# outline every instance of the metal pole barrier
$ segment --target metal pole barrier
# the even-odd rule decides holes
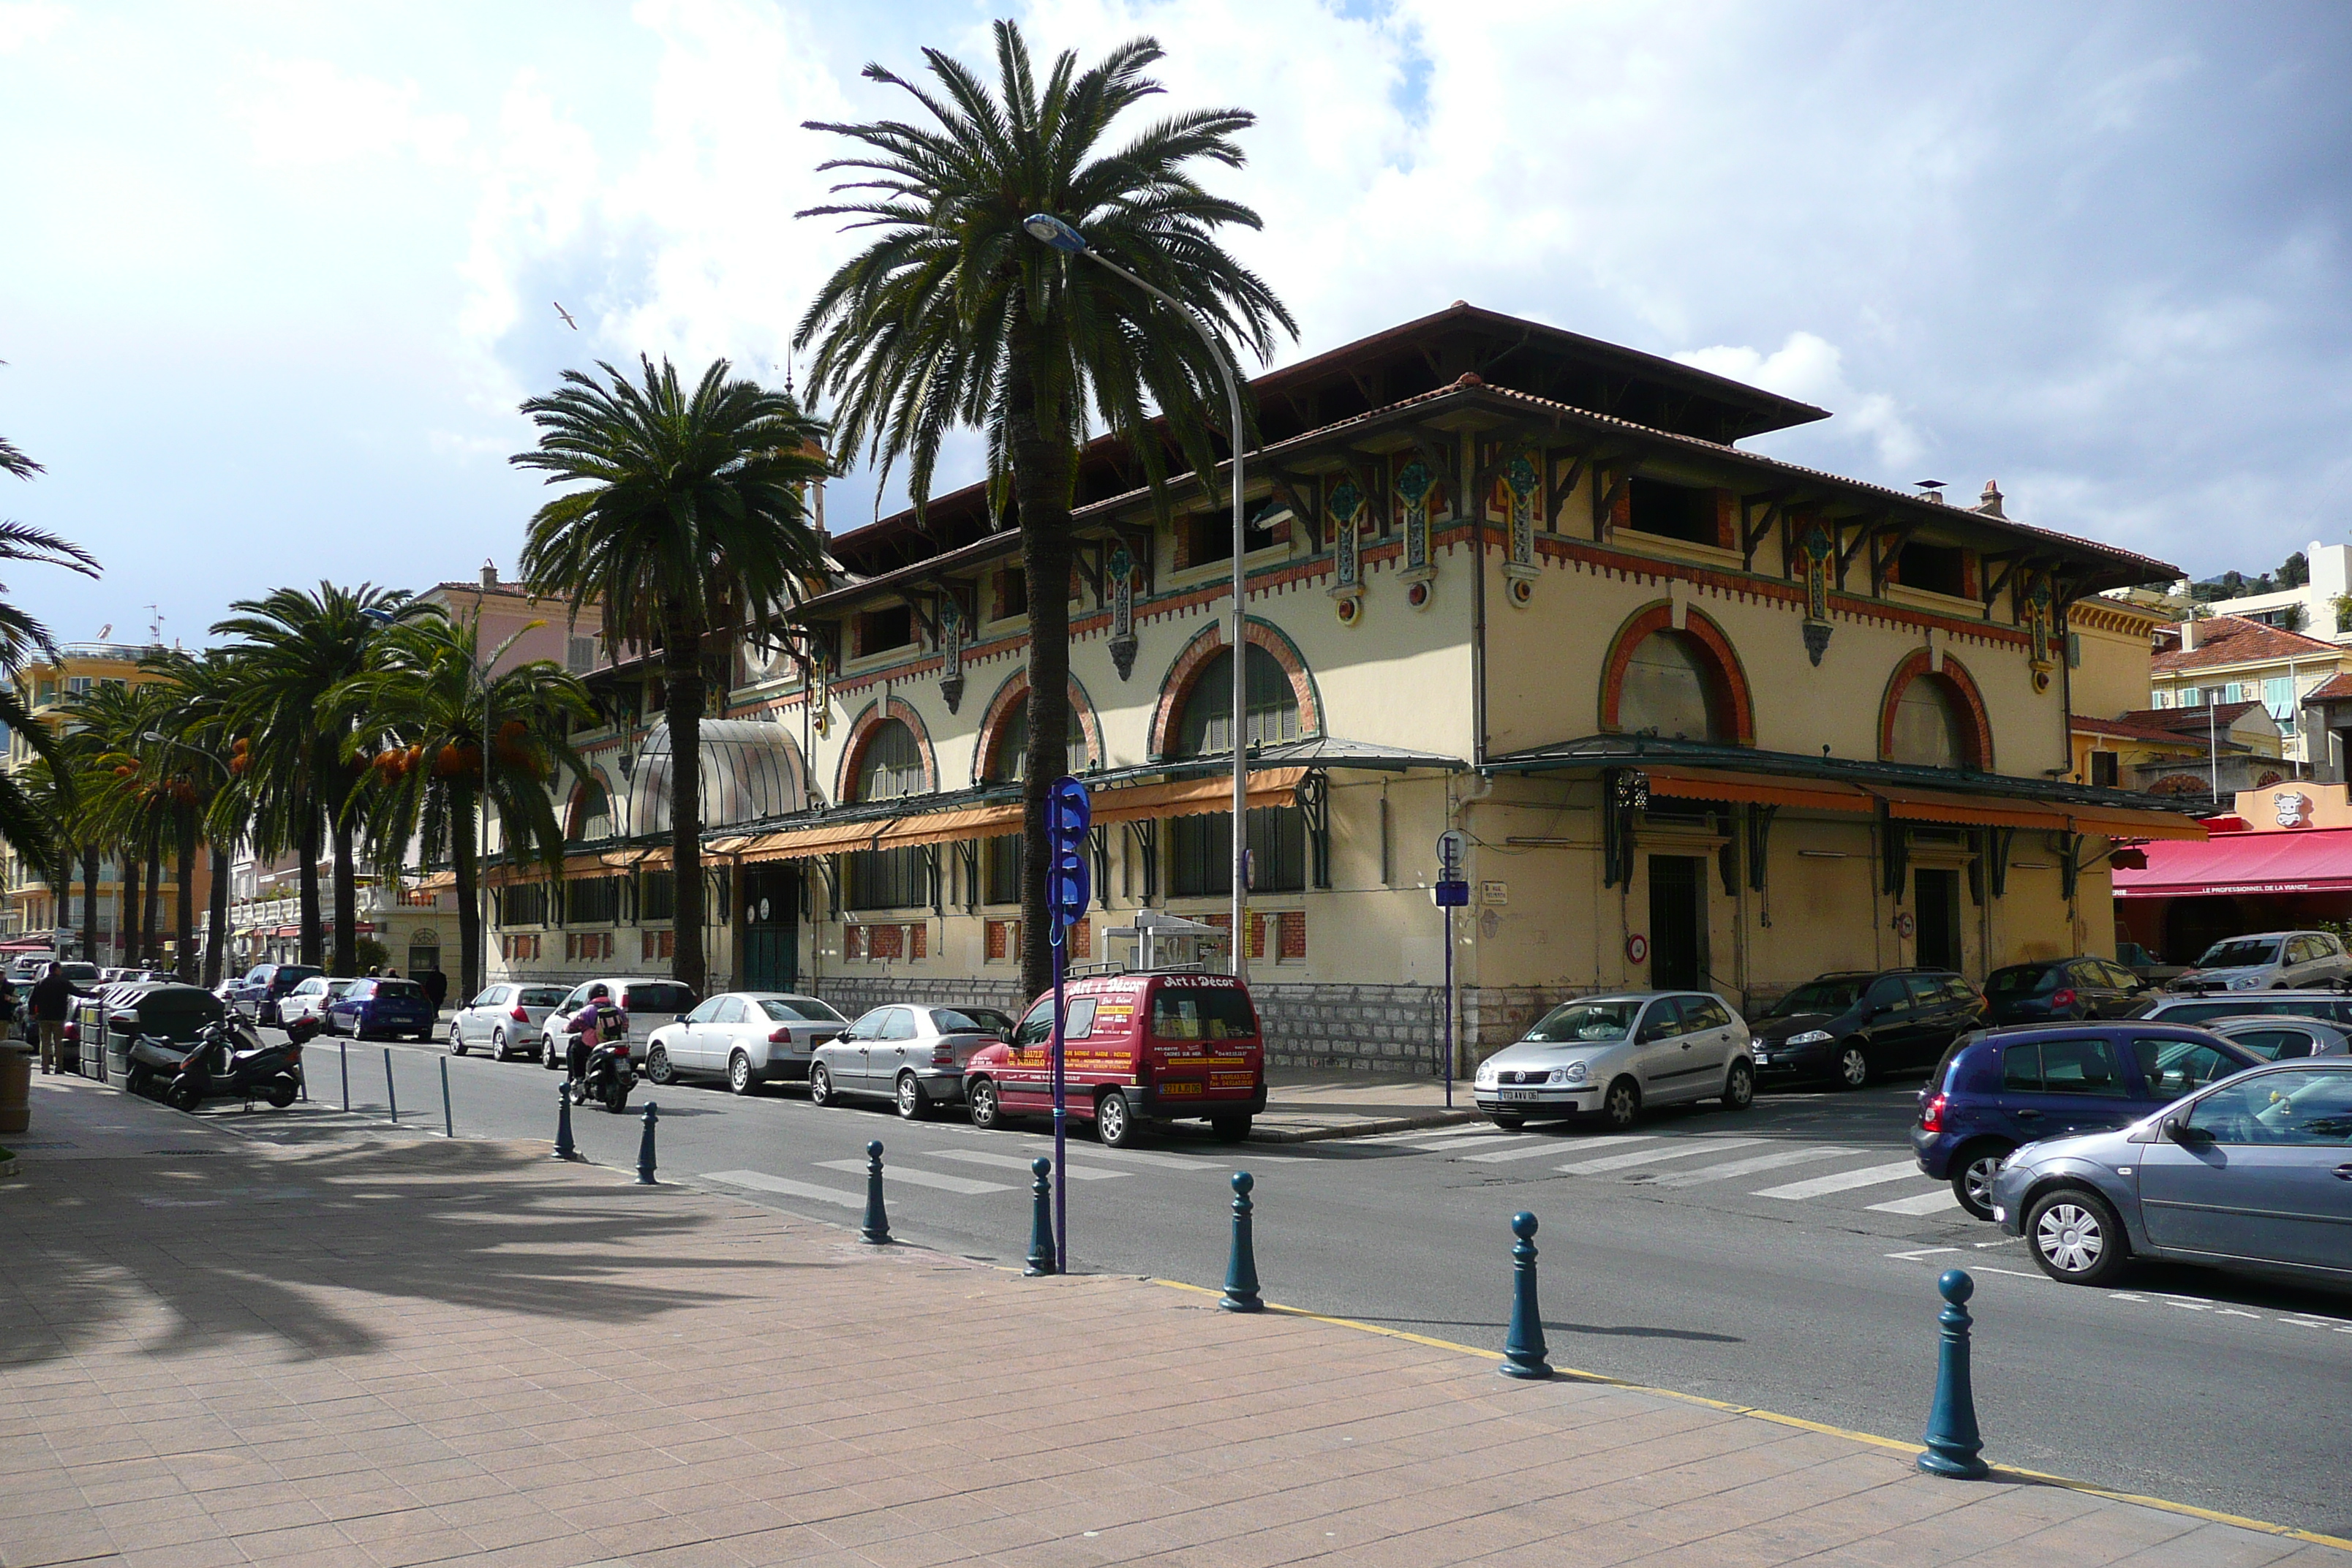
[[[1066,1085],[1065,1068],[1064,1002],[1065,985],[1063,932],[1058,927],[1050,933],[1049,946],[1053,963],[1053,996],[1051,1053],[1054,1132],[1055,1272],[1066,1275]]]
[[[1255,1312],[1263,1310],[1254,1253],[1252,1221],[1254,1179],[1249,1172],[1237,1172],[1230,1178],[1234,1195],[1232,1204],[1232,1245],[1224,1288],[1219,1305],[1227,1311]]]
[[[347,1114],[351,1110],[351,1095],[349,1079],[348,1047],[339,1040],[338,1045],[341,1088],[342,1110]]]
[[[397,1124],[397,1113],[396,1086],[393,1072],[393,1054],[387,1046],[383,1050],[384,1068],[386,1075],[389,1114],[391,1121]]]
[[[572,1102],[568,1083],[559,1082],[559,1111],[556,1135],[552,1157],[561,1161],[569,1161],[578,1158],[569,1112]]]
[[[1500,1373],[1516,1378],[1542,1379],[1554,1375],[1549,1364],[1538,1298],[1536,1265],[1537,1251],[1532,1239],[1538,1229],[1537,1216],[1523,1211],[1513,1217],[1510,1227],[1517,1239],[1511,1253],[1514,1258],[1513,1300]]]
[[[447,1059],[446,1056],[439,1058],[441,1088],[445,1114],[445,1136],[454,1139],[454,1121],[452,1110]]]
[[[656,1130],[658,1114],[656,1102],[647,1100],[643,1110],[643,1126],[637,1166],[636,1180],[638,1184],[656,1184]]]
[[[1973,1402],[1969,1353],[1971,1318],[1965,1304],[1974,1292],[1974,1279],[1963,1269],[1947,1269],[1938,1279],[1937,1289],[1946,1304],[1937,1317],[1941,1331],[1937,1377],[1925,1442],[1927,1447],[1915,1461],[1921,1471],[1953,1479],[1984,1479],[1990,1470],[1980,1457],[1983,1447]]]
[[[1042,1156],[1033,1160],[1032,1170],[1034,1174],[1032,1231],[1024,1274],[1032,1278],[1054,1275],[1055,1269],[1050,1176],[1053,1163]]]
[[[1445,1104],[1450,1110],[1454,1105],[1454,909],[1450,904],[1444,909],[1444,973],[1445,1016],[1444,1027]]]
[[[883,1163],[884,1145],[878,1141],[872,1141],[866,1146],[868,1161],[866,1203],[860,1234],[863,1240],[869,1244],[879,1245],[888,1244],[891,1240],[884,1201],[883,1180]]]

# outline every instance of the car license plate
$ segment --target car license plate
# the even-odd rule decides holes
[[[1537,1100],[1538,1097],[1537,1090],[1521,1089],[1504,1089],[1499,1091],[1499,1097],[1502,1101],[1508,1102],[1519,1101],[1529,1102]]]
[[[1159,1091],[1161,1095],[1171,1097],[1200,1095],[1202,1091],[1202,1084],[1196,1080],[1187,1081],[1181,1080],[1162,1082],[1159,1087]]]

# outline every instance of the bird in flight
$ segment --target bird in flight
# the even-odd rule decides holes
[[[558,314],[568,327],[576,331],[577,328],[576,322],[571,314],[558,302],[553,302],[553,307]]]

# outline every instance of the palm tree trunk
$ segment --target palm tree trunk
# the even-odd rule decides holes
[[[184,980],[193,982],[198,973],[194,942],[194,874],[196,846],[195,814],[193,805],[182,804],[175,806],[176,860],[175,940],[174,972]]]
[[[698,754],[699,723],[705,700],[705,682],[701,664],[701,628],[673,614],[664,616],[666,708],[672,752],[671,794],[674,897],[674,937],[673,978],[700,996],[707,978],[703,947],[703,894],[699,837],[700,825]]]
[[[163,870],[163,833],[160,823],[150,830],[146,849],[145,882],[141,929],[144,950],[137,962],[141,967],[154,968],[160,964],[161,885]]]
[[[96,905],[100,862],[100,858],[96,848],[85,847],[80,852],[83,888],[81,933],[82,954],[87,962],[97,963],[98,918]]]
[[[353,856],[353,825],[339,818],[331,823],[333,921],[333,962],[331,973],[340,975],[356,975],[356,889]]]
[[[1019,312],[1010,333],[1013,363],[1033,370],[1008,377],[1007,426],[1023,548],[1029,625],[1027,716],[1029,727],[1024,781],[1024,855],[1021,881],[1021,960],[1025,995],[1034,997],[1052,985],[1052,968],[1047,889],[1051,855],[1046,835],[1046,792],[1066,769],[1068,727],[1068,579],[1072,565],[1069,532],[1070,454],[1056,435],[1062,424],[1032,380],[1048,374],[1034,333]]]
[[[209,840],[209,920],[202,983],[207,989],[218,987],[224,977],[229,934],[227,928],[230,901],[230,858],[225,847]]]
[[[451,830],[460,938],[459,996],[467,1000],[479,994],[484,984],[483,935],[478,901],[479,862],[477,851],[474,814],[471,810],[452,813]]]
[[[142,873],[139,851],[135,840],[125,845],[121,852],[121,908],[118,931],[122,942],[122,963],[127,966],[137,966],[140,950]]]
[[[300,861],[299,871],[299,962],[306,966],[321,967],[324,947],[317,868],[320,852],[320,824],[315,803],[306,798],[302,806],[302,821],[298,847]]]

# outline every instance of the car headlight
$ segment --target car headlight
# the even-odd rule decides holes
[[[1496,1069],[1490,1064],[1482,1064],[1476,1070],[1474,1081],[1476,1087],[1491,1087],[1496,1080]]]
[[[1816,1029],[1799,1033],[1790,1037],[1783,1044],[1793,1047],[1825,1042],[1833,1038],[1828,1031]]]
[[[1549,1080],[1549,1084],[1563,1086],[1580,1084],[1587,1079],[1590,1070],[1587,1063],[1577,1062],[1556,1068],[1551,1071]]]
[[[2258,989],[2263,983],[2259,975],[2244,975],[2231,979],[2228,984],[2228,989],[2234,991]]]

